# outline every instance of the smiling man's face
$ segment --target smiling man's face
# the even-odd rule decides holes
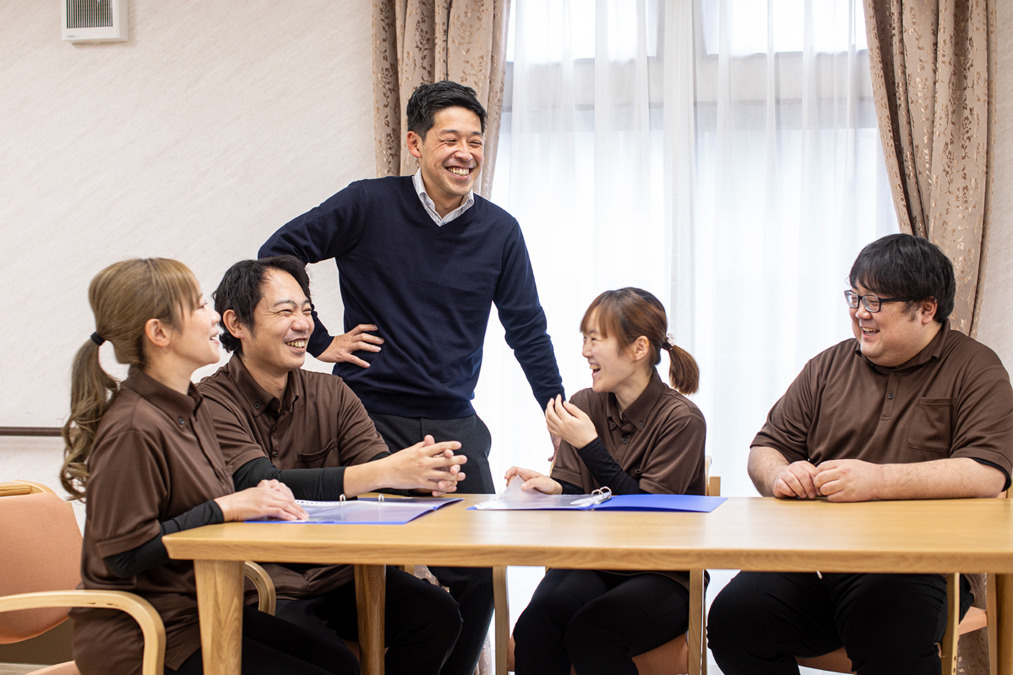
[[[933,321],[936,305],[934,298],[919,302],[892,302],[882,304],[880,311],[873,313],[868,311],[862,302],[855,308],[849,310],[855,336],[859,342],[862,353],[873,363],[886,367],[897,367],[914,357],[927,345],[939,330],[940,324]],[[852,290],[859,295],[877,294],[858,283]]]
[[[252,329],[237,335],[242,342],[242,352],[244,360],[250,370],[262,371],[276,377],[302,367],[305,360],[306,347],[314,326],[311,303],[294,277],[278,269],[269,269],[266,274],[261,285],[262,297],[254,310],[254,324]]]
[[[409,151],[419,160],[422,177],[427,193],[436,206],[437,212],[442,216],[459,207],[468,193],[472,191],[482,166],[484,137],[479,116],[473,112],[461,107],[448,107],[435,113],[433,125],[422,138],[412,131],[408,132],[407,143]]]

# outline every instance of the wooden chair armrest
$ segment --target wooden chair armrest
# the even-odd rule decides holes
[[[0,497],[21,495],[44,492],[49,492],[55,494],[55,491],[43,484],[24,480],[15,480],[0,483]]]
[[[958,627],[958,632],[960,636],[988,627],[988,618],[986,609],[975,607],[970,607]]]
[[[252,581],[259,595],[258,607],[259,611],[274,615],[276,610],[276,594],[275,587],[271,578],[264,568],[255,562],[251,561],[244,561],[243,568],[243,572],[244,576]]]
[[[58,607],[70,607],[116,609],[130,614],[140,626],[144,640],[142,664],[142,672],[146,674],[162,674],[164,669],[165,631],[161,617],[151,604],[141,597],[128,592],[101,590],[79,590],[49,591],[19,594],[0,597],[0,611]]]

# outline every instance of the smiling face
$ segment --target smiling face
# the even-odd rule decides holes
[[[173,338],[170,344],[170,350],[191,372],[196,369],[217,362],[219,357],[218,323],[220,316],[201,296],[198,306],[190,312],[182,310],[178,328],[173,329]]]
[[[306,347],[314,325],[311,314],[311,304],[295,278],[286,272],[272,268],[267,270],[261,285],[262,296],[254,310],[254,326],[230,326],[230,332],[241,341],[244,363],[257,381],[269,391],[275,390],[262,377],[275,383],[286,381],[288,372],[302,367],[305,360]],[[233,314],[225,320],[235,319]]]
[[[639,371],[643,369],[632,356],[629,348],[621,349],[615,335],[606,336],[593,315],[587,323],[587,330],[583,335],[582,355],[587,359],[592,372],[592,390],[599,393],[614,393],[618,395],[631,386],[638,378]]]
[[[902,365],[920,352],[939,331],[941,324],[933,320],[936,308],[935,299],[915,302],[912,309],[907,302],[883,303],[879,312],[870,313],[860,301],[858,307],[849,309],[854,334],[859,343],[862,353],[872,362],[883,367],[894,367]],[[879,294],[859,284],[852,289],[859,295]]]
[[[426,133],[424,139],[411,130],[407,135],[407,145],[409,150],[419,161],[422,177],[427,193],[434,203],[439,214],[443,216],[461,205],[464,199],[473,188],[482,167],[484,137],[478,115],[462,107],[448,107],[435,113],[433,126]]]

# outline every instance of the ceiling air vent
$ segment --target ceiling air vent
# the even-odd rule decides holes
[[[127,40],[127,0],[60,0],[63,20],[62,32],[63,40],[71,42],[106,42]]]

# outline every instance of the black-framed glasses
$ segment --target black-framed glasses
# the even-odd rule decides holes
[[[883,303],[896,302],[909,302],[913,300],[912,298],[882,298],[872,294],[866,295],[859,295],[852,290],[844,290],[844,296],[849,307],[856,310],[859,306],[859,301],[863,304],[866,310],[871,313],[876,313],[880,311]]]

